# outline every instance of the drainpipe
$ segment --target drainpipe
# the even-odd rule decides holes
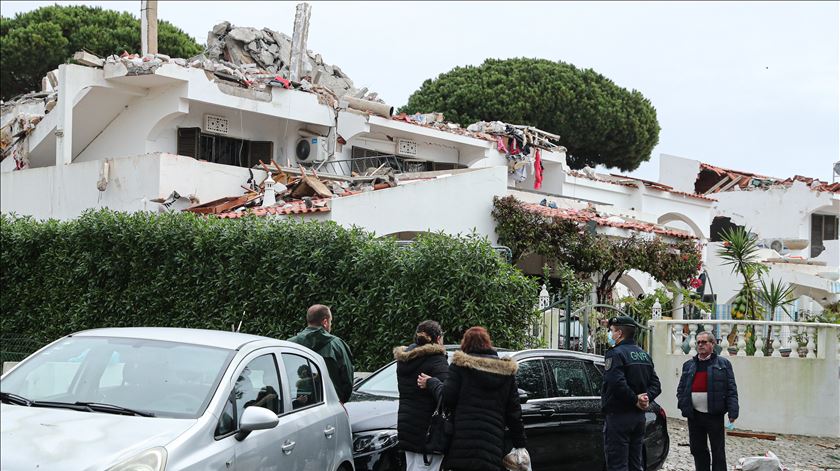
[[[158,32],[157,9],[157,0],[141,0],[141,47],[142,55],[152,54],[153,55],[158,53]]]

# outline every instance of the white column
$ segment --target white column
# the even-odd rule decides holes
[[[759,357],[764,357],[765,355],[763,351],[764,344],[763,337],[763,326],[759,325],[755,325],[754,330],[755,342],[754,340],[755,351],[754,356]]]
[[[689,326],[689,350],[688,355],[693,356],[697,354],[696,347],[696,336],[698,328],[698,325],[692,322]]]
[[[746,349],[745,333],[746,329],[746,324],[738,324],[736,328],[737,330],[737,356],[747,356]]]
[[[58,123],[55,131],[56,141],[56,145],[55,162],[57,167],[72,163],[73,106],[78,89],[74,79],[74,75],[68,64],[61,64],[59,67],[58,102],[56,108],[53,112],[58,113]]]
[[[779,336],[780,336],[780,332],[781,328],[777,323],[772,326],[772,346],[773,350],[771,356],[772,357],[781,357],[780,348],[781,348],[781,344]]]
[[[728,336],[731,332],[731,324],[725,323],[720,325],[720,343],[721,349],[720,356],[731,356],[728,350],[729,346]]]
[[[806,358],[816,358],[815,349],[816,345],[815,342],[815,338],[816,328],[812,327],[807,327],[807,351]]]
[[[311,14],[311,6],[306,3],[301,3],[297,5],[292,38],[290,64],[290,75],[289,79],[293,81],[299,81],[302,76],[304,59],[307,53],[307,49],[306,45],[308,36],[309,22]]]
[[[674,320],[681,320],[684,318],[683,313],[684,312],[683,305],[683,297],[682,293],[675,293],[673,300],[673,307],[675,308],[672,315]]]

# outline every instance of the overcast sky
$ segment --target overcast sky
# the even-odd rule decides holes
[[[487,58],[534,57],[560,60],[598,71],[626,89],[638,89],[654,103],[662,130],[651,160],[633,174],[642,178],[657,179],[659,153],[675,154],[730,168],[779,177],[801,174],[831,181],[831,164],[840,158],[840,70],[840,10],[837,2],[594,2],[420,2],[313,2],[308,48],[321,54],[326,62],[341,66],[358,87],[365,86],[396,107],[405,104],[409,95],[425,80],[460,65],[478,65]],[[224,19],[238,26],[266,27],[292,34],[295,2],[189,2],[160,1],[158,16],[178,26],[203,44],[210,27]],[[1,1],[0,9],[5,17],[53,3],[98,5],[139,14],[139,2],[27,2]]]

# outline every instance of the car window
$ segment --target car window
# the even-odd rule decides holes
[[[293,410],[317,404],[323,401],[323,393],[322,376],[320,370],[315,363],[302,356],[284,353],[282,355],[286,376],[289,386]]]
[[[547,397],[546,380],[541,360],[520,361],[516,376],[517,384],[518,388],[524,390],[528,395],[528,399],[538,399]]]
[[[263,407],[272,411],[279,415],[282,411],[281,389],[275,360],[273,354],[265,354],[250,361],[240,374],[235,383],[233,391],[236,406],[237,418],[241,418],[244,409],[251,406]]]
[[[365,380],[356,390],[365,393],[393,397],[399,397],[396,370],[397,366],[394,362],[389,365]]]
[[[234,432],[237,428],[238,419],[236,416],[236,412],[234,395],[232,393],[225,404],[214,435],[218,438]]]
[[[553,377],[556,388],[556,397],[589,397],[593,396],[589,383],[588,377],[584,367],[583,362],[577,360],[557,359],[550,359],[546,361]]]
[[[106,337],[88,337],[80,335],[62,339],[31,357],[3,379],[2,390],[35,400],[72,403],[79,402],[107,403],[150,413],[160,417],[196,418],[202,415],[214,393],[234,353],[230,350],[183,343],[132,338]]]
[[[600,395],[603,383],[603,375],[602,371],[598,368],[591,362],[586,362],[585,364],[586,368],[593,394],[591,395],[596,396]]]

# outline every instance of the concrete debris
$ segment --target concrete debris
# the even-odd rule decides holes
[[[73,59],[80,64],[95,67],[102,67],[104,64],[104,60],[97,56],[86,51],[79,51],[74,54]]]
[[[437,113],[418,113],[411,115],[404,113],[391,117],[394,120],[401,121],[434,129],[464,136],[490,141],[496,141],[496,137],[488,133],[482,132],[476,132],[470,131],[461,127],[456,123],[449,123],[444,120],[444,114],[435,112]]]
[[[208,34],[207,47],[204,56],[213,62],[228,61],[244,72],[257,69],[261,73],[275,74],[291,80],[296,83],[306,82],[313,85],[318,85],[331,91],[333,95],[340,98],[346,95],[383,103],[376,93],[368,93],[366,88],[357,89],[352,81],[338,66],[325,64],[321,55],[310,51],[301,52],[300,77],[296,80],[291,74],[292,38],[285,34],[265,28],[261,30],[249,27],[238,27],[224,21],[214,26]]]
[[[38,124],[57,104],[57,91],[34,92],[17,97],[12,101],[0,105],[0,161],[10,156],[15,159],[15,169],[28,168],[29,164],[28,145],[22,145]]]

